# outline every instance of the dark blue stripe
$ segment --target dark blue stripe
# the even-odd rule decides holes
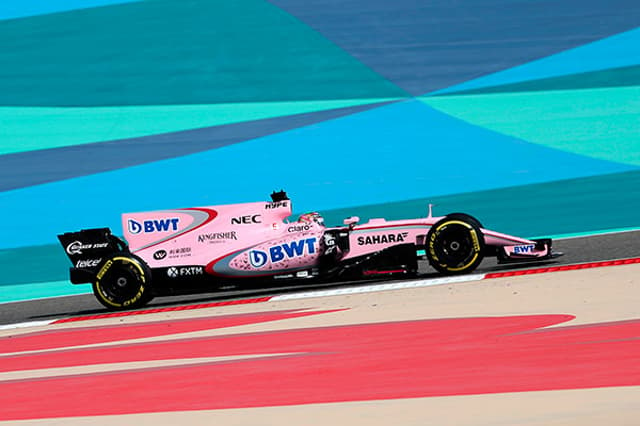
[[[378,73],[414,95],[420,95],[540,58],[640,26],[640,2],[636,0],[550,0],[530,1],[498,0],[438,0],[426,1],[404,0],[268,0],[315,29]]]
[[[0,156],[0,191],[4,191],[123,168],[218,148],[248,140],[368,110],[388,103],[388,102],[287,116],[156,135],[67,147],[11,154]]]

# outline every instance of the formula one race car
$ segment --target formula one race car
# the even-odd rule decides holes
[[[108,228],[90,229],[62,234],[58,237],[73,265],[70,269],[70,279],[73,284],[92,283],[95,296],[107,309],[118,310],[143,306],[155,296],[214,291],[225,286],[246,287],[258,284],[262,287],[273,286],[276,281],[288,280],[310,282],[393,276],[412,276],[418,273],[418,258],[427,259],[433,268],[443,274],[459,274],[472,272],[486,256],[496,256],[499,262],[539,261],[560,255],[551,251],[551,239],[529,240],[484,229],[478,220],[466,214],[455,213],[442,217],[433,217],[430,208],[427,218],[388,221],[376,218],[360,225],[358,216],[344,219],[344,226],[327,227],[318,213],[303,214],[297,221],[286,221],[292,212],[291,202],[284,191],[271,194],[272,201],[122,214],[122,220],[125,242],[112,234]]]

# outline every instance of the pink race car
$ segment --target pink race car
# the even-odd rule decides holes
[[[473,217],[458,212],[442,217],[432,217],[430,206],[427,218],[390,221],[376,218],[360,224],[358,216],[344,219],[344,226],[326,227],[319,213],[308,213],[291,222],[287,220],[292,214],[291,202],[284,191],[272,193],[270,202],[260,202],[123,214],[122,220],[125,242],[112,234],[108,228],[88,229],[57,236],[74,266],[70,270],[71,283],[92,283],[95,296],[107,308],[117,310],[143,306],[155,296],[211,291],[231,285],[241,288],[258,285],[265,288],[280,280],[311,282],[387,276],[412,276],[418,273],[418,260],[426,258],[432,267],[444,274],[461,274],[473,271],[485,256],[496,256],[499,262],[541,261],[561,255],[552,251],[550,239],[530,240],[503,234],[486,229]]]

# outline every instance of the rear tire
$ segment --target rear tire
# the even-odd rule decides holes
[[[469,273],[476,269],[483,259],[485,246],[483,234],[480,230],[480,223],[470,216],[458,213],[447,216],[432,226],[427,235],[426,242],[426,252],[429,262],[433,268],[446,275]]]
[[[151,286],[151,271],[143,260],[129,253],[120,253],[111,257],[100,267],[93,284],[93,292],[97,299],[102,305],[111,310],[121,310],[138,308],[148,303],[153,297]]]

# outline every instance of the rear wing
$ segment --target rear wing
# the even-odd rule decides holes
[[[71,282],[75,284],[92,282],[95,275],[99,267],[111,256],[115,253],[122,252],[129,252],[127,244],[119,238],[111,234],[110,228],[95,228],[61,234],[58,238],[73,266],[70,269],[70,274]]]

